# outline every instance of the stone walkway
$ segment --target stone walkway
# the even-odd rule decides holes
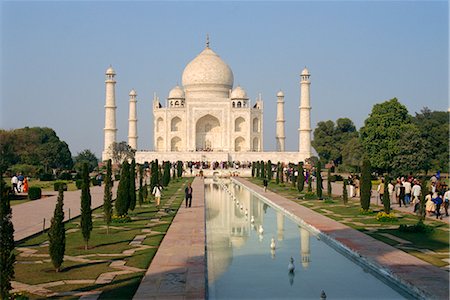
[[[203,179],[196,177],[192,183],[193,191],[193,200],[191,208],[187,208],[182,204],[158,250],[139,287],[133,299],[204,299],[206,282],[205,231],[204,186]]]
[[[14,238],[16,242],[40,232],[50,227],[50,221],[53,216],[55,207],[57,200],[57,193],[52,192],[50,196],[20,204],[12,206],[12,220],[14,227]],[[80,215],[81,197],[81,190],[73,191],[64,192],[64,206],[65,220],[69,220],[69,210],[70,212],[70,218],[74,218]],[[103,203],[104,187],[95,186],[90,188],[91,198],[91,208],[94,209],[100,207]],[[114,199],[118,184],[116,181],[113,188],[113,197]],[[44,194],[48,194],[48,192],[44,192]]]
[[[448,272],[423,261],[398,249],[383,243],[369,236],[311,210],[270,191],[264,192],[262,187],[254,184],[243,178],[233,178],[237,181],[268,199],[281,209],[286,213],[305,222],[332,239],[339,242],[361,257],[361,259],[374,268],[384,270],[385,274],[392,280],[407,286],[409,290],[425,299],[449,299],[449,274]]]

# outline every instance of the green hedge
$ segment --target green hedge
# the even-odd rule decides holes
[[[54,191],[59,191],[60,186],[62,185],[63,189],[63,191],[67,191],[67,183],[63,182],[60,182],[58,181],[54,183]]]
[[[58,178],[58,179],[63,180],[72,180],[72,176],[71,174],[67,172],[64,172],[60,174]]]
[[[77,179],[75,182],[76,187],[77,189],[81,189],[82,185],[82,180],[81,179]]]
[[[32,200],[40,199],[42,195],[42,191],[41,188],[37,187],[30,187],[28,191],[28,197],[31,201]]]
[[[51,174],[44,174],[46,173],[42,174],[39,177],[40,181],[52,181],[53,179],[53,175]]]

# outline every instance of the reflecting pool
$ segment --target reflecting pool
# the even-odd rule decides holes
[[[276,299],[284,298],[309,299],[320,299],[321,292],[325,291],[328,299],[402,299],[406,298],[319,239],[305,227],[300,226],[281,212],[267,204],[244,187],[222,179],[216,181],[206,178],[205,183],[208,281],[208,295],[210,299],[248,299],[253,298]],[[295,273],[288,273],[288,266],[291,256],[294,260]],[[275,250],[271,249],[272,238],[275,243]]]

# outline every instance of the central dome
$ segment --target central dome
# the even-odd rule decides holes
[[[183,72],[182,79],[182,85],[186,88],[193,87],[217,85],[223,88],[230,89],[232,88],[234,79],[233,74],[231,69],[214,51],[207,47],[194,59],[187,65]]]

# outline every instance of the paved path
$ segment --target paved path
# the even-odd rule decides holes
[[[51,194],[52,196],[42,198],[38,200],[34,200],[21,204],[12,206],[12,220],[14,227],[14,237],[15,241],[19,241],[42,231],[50,227],[50,221],[53,216],[55,207],[57,200],[57,192],[53,193],[43,192],[43,194]],[[69,220],[69,209],[70,211],[70,219],[80,215],[81,197],[81,190],[64,192],[64,206],[65,220]],[[92,202],[91,206],[93,210],[103,204],[104,186],[96,186],[90,188]],[[113,199],[115,194],[119,182],[115,182],[113,189]]]
[[[241,183],[265,197],[280,207],[287,213],[295,216],[303,220],[323,233],[345,245],[353,251],[357,253],[370,264],[377,266],[389,271],[394,277],[393,278],[407,285],[411,291],[415,291],[420,294],[426,299],[449,299],[449,273],[402,251],[376,240],[371,237],[338,222],[324,216],[272,192],[264,192],[262,187],[254,184],[243,178],[233,178]]]
[[[149,267],[133,299],[204,299],[206,282],[205,231],[204,183],[202,178],[196,177],[192,183],[193,191],[193,200],[191,208],[186,208],[183,202],[180,208]]]

